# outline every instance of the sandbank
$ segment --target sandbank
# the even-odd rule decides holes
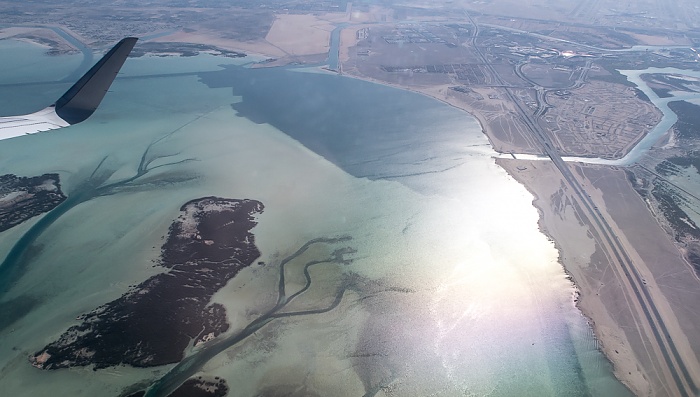
[[[8,27],[10,28],[0,29],[0,40],[10,38],[35,45],[60,53],[64,53],[77,50],[75,47],[50,29],[35,27]],[[69,30],[59,27],[63,30],[72,33]]]
[[[37,32],[37,28],[21,27],[9,27],[11,28],[0,29],[0,39],[4,39],[9,38],[20,35],[24,35]]]
[[[668,45],[693,45],[686,37],[675,36],[675,37],[668,36],[649,35],[638,33],[625,32],[626,33],[645,45],[661,46]]]
[[[339,54],[339,58],[340,62],[347,62],[350,58],[350,48],[356,46],[358,41],[357,38],[357,31],[361,29],[361,27],[354,27],[350,28],[346,28],[341,31],[340,39]]]
[[[672,380],[662,365],[663,357],[651,337],[651,329],[644,319],[638,302],[631,298],[624,278],[606,255],[605,251],[593,237],[598,234],[578,200],[550,161],[535,161],[496,159],[497,163],[531,191],[536,198],[533,203],[541,212],[540,229],[554,240],[560,253],[560,261],[573,279],[580,292],[578,306],[591,323],[602,350],[613,364],[615,375],[637,396],[674,395],[674,389],[667,387]],[[603,203],[599,208],[635,264],[635,268],[640,272],[669,333],[692,377],[697,378],[700,368],[697,357],[700,347],[700,342],[694,336],[700,324],[700,316],[684,302],[696,301],[700,292],[698,281],[673,244],[629,183],[623,170],[608,167],[576,164],[574,168],[576,176],[596,203]]]

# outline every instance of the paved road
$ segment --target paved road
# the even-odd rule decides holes
[[[689,373],[659,312],[637,269],[619,239],[610,225],[563,160],[552,143],[550,136],[545,132],[531,113],[525,109],[509,89],[504,88],[509,98],[515,105],[532,136],[539,142],[545,153],[553,162],[582,204],[588,216],[604,241],[600,242],[607,250],[613,266],[615,266],[618,274],[623,276],[622,285],[628,297],[635,300],[642,312],[641,317],[645,320],[652,335],[648,335],[648,340],[655,344],[664,361],[659,363],[666,366],[668,380],[667,391],[672,394],[687,397],[698,395],[698,389]],[[478,24],[467,14],[474,28],[471,43],[498,83],[503,84],[503,80],[494,68],[490,64],[476,44],[479,31]],[[590,64],[587,63],[586,68],[577,79],[576,86],[583,84]],[[543,108],[547,104],[540,100],[539,106]],[[543,110],[538,109],[536,115],[542,114]],[[648,329],[643,329],[644,333],[648,334]],[[635,312],[639,312],[631,308]]]

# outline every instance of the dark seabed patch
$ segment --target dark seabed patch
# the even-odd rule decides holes
[[[216,377],[212,380],[206,380],[200,376],[195,379],[190,379],[185,382],[167,397],[224,397],[228,395],[229,387],[224,379]],[[126,397],[142,397],[145,395],[145,391],[139,391],[129,395]]]
[[[679,117],[674,127],[677,132],[678,132],[679,138],[686,140],[690,143],[697,141],[698,135],[700,135],[697,128],[700,123],[700,106],[696,104],[684,101],[672,101],[668,103],[668,107]]]
[[[171,224],[168,237],[163,246],[159,265],[169,270],[150,278],[132,289],[121,297],[81,316],[81,324],[71,327],[58,339],[30,358],[31,363],[38,368],[51,369],[93,365],[95,369],[125,364],[137,367],[149,367],[179,362],[183,357],[185,349],[193,340],[195,344],[211,340],[228,329],[225,310],[221,304],[209,304],[211,297],[243,268],[252,264],[259,255],[251,229],[257,224],[253,216],[263,212],[263,204],[257,201],[207,197],[188,202],[181,207],[181,215]]]
[[[399,181],[414,189],[420,187],[407,177],[436,173],[451,169],[464,163],[464,158],[472,153],[469,148],[480,145],[490,149],[488,142],[482,134],[468,134],[479,125],[468,114],[422,95],[372,83],[336,75],[261,68],[255,70],[226,64],[221,71],[200,73],[200,80],[211,88],[231,87],[233,96],[243,99],[231,105],[237,114],[254,122],[270,124],[355,177],[374,179],[390,179]]]
[[[0,331],[4,330],[17,321],[25,316],[25,315],[43,302],[43,298],[33,296],[25,294],[19,297],[11,299],[6,301],[0,302]]]
[[[322,283],[335,291],[334,295],[329,296],[324,299],[311,299],[310,306],[290,310],[290,305],[295,308],[297,299],[302,299],[312,287],[312,277],[310,271],[311,267],[334,265],[341,265],[346,266],[352,263],[353,259],[347,256],[354,254],[355,250],[350,247],[335,248],[327,256],[313,259],[305,263],[301,270],[305,281],[304,286],[294,292],[290,291],[286,279],[286,265],[298,261],[307,251],[324,245],[329,248],[338,243],[342,243],[352,240],[349,236],[319,238],[308,241],[295,252],[278,263],[279,273],[277,303],[272,307],[265,311],[243,328],[223,338],[219,338],[186,358],[149,386],[144,396],[149,397],[168,397],[189,379],[193,377],[211,359],[220,353],[242,342],[274,320],[283,318],[287,319],[327,313],[337,308],[340,304],[346,291],[355,289],[357,279],[352,275],[341,275],[338,287],[326,282]],[[130,390],[143,387],[141,385],[134,385]],[[334,297],[332,303],[327,302]],[[297,288],[296,283],[291,283]]]
[[[205,380],[200,377],[196,379],[192,379],[188,380],[176,390],[168,396],[171,397],[223,397],[227,395],[229,389],[224,379],[216,378],[213,380]]]
[[[35,177],[20,177],[10,174],[0,176],[0,232],[7,230],[33,217],[49,211],[64,201],[66,197],[61,190],[58,174],[46,174]]]

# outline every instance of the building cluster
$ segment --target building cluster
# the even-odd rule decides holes
[[[411,43],[413,44],[428,43],[449,44],[445,39],[439,37],[426,28],[418,26],[416,27],[408,27],[396,29],[389,35],[382,36],[386,43],[391,44],[400,44]]]

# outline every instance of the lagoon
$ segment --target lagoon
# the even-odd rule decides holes
[[[591,328],[574,304],[575,286],[567,279],[554,246],[538,229],[538,212],[532,205],[532,196],[493,161],[494,153],[475,119],[463,112],[418,94],[330,74],[299,73],[290,68],[253,69],[242,66],[247,62],[204,55],[190,58],[130,58],[102,105],[88,122],[60,130],[1,142],[0,163],[3,172],[29,176],[58,171],[65,194],[75,193],[103,159],[111,181],[132,175],[146,146],[163,137],[152,150],[173,160],[195,160],[164,168],[152,181],[185,181],[149,184],[109,196],[92,199],[73,208],[43,233],[22,277],[5,298],[33,298],[38,304],[0,336],[0,386],[11,395],[118,395],[132,384],[153,382],[168,372],[172,366],[150,369],[118,367],[93,372],[90,368],[50,371],[32,369],[26,358],[76,323],[76,317],[123,295],[129,288],[161,270],[150,265],[160,255],[160,245],[181,205],[194,198],[209,196],[259,200],[266,206],[253,230],[262,265],[244,270],[213,298],[227,308],[231,336],[268,308],[274,295],[278,264],[311,239],[348,235],[355,253],[348,267],[324,266],[313,269],[314,286],[298,308],[308,309],[332,297],[337,285],[351,275],[358,285],[344,296],[339,307],[325,314],[272,321],[254,335],[215,356],[197,370],[206,375],[223,377],[242,396],[295,388],[320,395],[383,395],[382,387],[391,387],[397,395],[587,396],[592,395],[626,396],[630,394],[612,375],[612,367],[599,351]],[[15,51],[28,62],[6,72],[3,83],[12,84],[11,70],[17,70],[19,82],[45,81],[21,101],[5,99],[27,87],[2,85],[3,109],[28,109],[40,101],[53,101],[64,87],[54,84],[80,63],[80,57],[48,58],[30,44],[0,40],[2,52]],[[0,234],[0,248],[5,252],[36,220]],[[300,281],[300,264],[290,266],[290,284]],[[187,355],[207,350],[207,344],[189,349]],[[64,69],[47,73],[48,60]],[[320,247],[305,254],[312,259],[326,248]]]

